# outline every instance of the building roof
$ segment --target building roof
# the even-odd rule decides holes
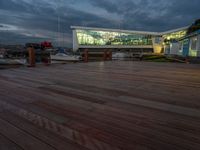
[[[190,35],[187,35],[179,39],[179,41],[181,41],[188,38],[193,37],[200,34],[200,30],[198,30],[194,32],[189,34]]]
[[[72,29],[77,29],[88,30],[92,30],[107,31],[115,32],[130,33],[142,34],[147,35],[160,35],[159,32],[154,32],[142,31],[128,30],[115,29],[101,28],[87,27],[75,26],[71,26]]]
[[[180,31],[183,30],[185,30],[189,28],[189,26],[184,26],[186,27],[176,28],[178,29],[169,30],[164,32],[160,32],[161,35],[167,34]]]
[[[115,29],[103,28],[86,27],[80,26],[71,26],[72,29],[88,30],[93,30],[106,31],[115,32],[130,33],[140,34],[149,35],[154,35],[161,36],[165,34],[169,34],[170,33],[179,31],[184,30],[188,28],[188,26],[186,27],[179,28],[163,32],[154,32],[144,31],[128,30]]]

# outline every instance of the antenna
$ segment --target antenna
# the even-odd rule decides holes
[[[59,40],[60,36],[60,27],[61,29],[60,25],[60,21],[61,19],[60,18],[59,5],[60,7],[59,3],[61,2],[58,2],[56,6],[57,6],[57,47],[60,47],[60,38]]]
[[[122,27],[122,16],[120,16],[119,19],[119,31],[120,39],[122,36],[122,31],[121,33]]]
[[[58,43],[58,47],[60,47],[60,38],[59,40],[60,36],[60,15],[58,11],[58,21],[57,19],[58,23],[58,27],[57,25],[58,28],[58,32],[57,30],[58,34],[57,37],[58,37],[57,41]]]

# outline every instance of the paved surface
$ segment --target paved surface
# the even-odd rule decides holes
[[[199,150],[200,146],[200,66],[196,65],[165,63],[131,62],[122,62],[100,62],[96,63],[57,65],[53,65],[48,67],[24,68],[0,70],[0,150],[87,150]]]

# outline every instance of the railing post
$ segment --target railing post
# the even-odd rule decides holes
[[[51,58],[49,57],[47,59],[46,57],[44,63],[47,67],[48,66],[51,64]]]
[[[51,55],[48,59],[48,65],[51,65]]]
[[[107,50],[105,50],[103,56],[103,61],[106,61],[107,59]]]
[[[36,60],[35,54],[35,52],[34,48],[30,47],[28,48],[29,58],[29,67],[35,67],[36,62],[35,58]]]
[[[88,49],[85,49],[84,54],[84,62],[87,63],[89,58],[88,53]]]
[[[112,51],[108,51],[108,58],[111,62],[112,58]]]

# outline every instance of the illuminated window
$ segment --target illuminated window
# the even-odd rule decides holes
[[[181,38],[185,36],[187,31],[186,30],[182,30],[182,31],[175,32],[163,35],[163,37],[166,45],[167,44],[171,44],[169,43],[175,40],[179,40],[177,39]]]
[[[191,50],[197,50],[197,37],[193,37],[192,39],[191,37]]]
[[[156,37],[155,40],[156,45],[157,44],[161,44],[162,40],[162,38],[160,37]]]
[[[152,36],[150,35],[144,35],[127,33],[115,32],[100,31],[88,30],[76,30],[77,34],[78,41],[79,45],[87,45],[85,46],[91,45],[98,46],[115,45],[125,45],[129,46],[134,45],[132,46],[143,45],[152,45]]]

